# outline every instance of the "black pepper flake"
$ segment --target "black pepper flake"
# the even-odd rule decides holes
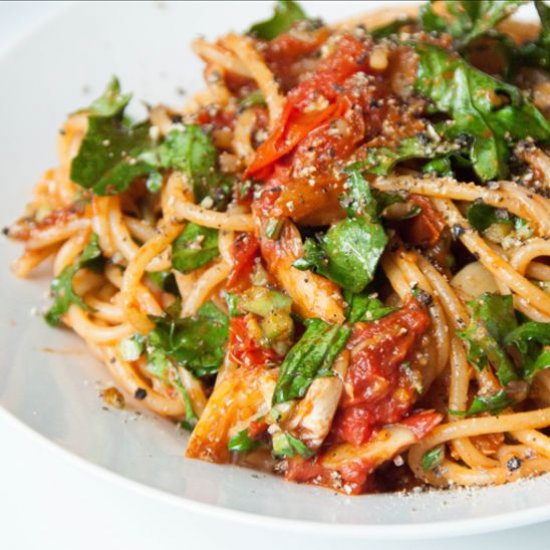
[[[399,244],[397,241],[393,241],[390,245],[390,249],[389,247],[390,252],[396,252],[399,248],[400,245]]]
[[[177,124],[177,123],[181,123],[183,119],[181,115],[177,114],[174,114],[170,116],[170,118],[171,122]]]
[[[416,287],[415,291],[415,295],[416,299],[426,306],[430,306],[433,302],[433,298],[432,297],[429,293],[418,287]]]
[[[9,227],[7,226],[6,226],[2,228],[2,233],[4,236],[8,236],[10,231]]]
[[[511,472],[518,470],[521,467],[522,463],[521,459],[515,456],[513,456],[507,461],[506,466],[507,464],[507,469]]]
[[[113,356],[110,360],[110,363],[113,364],[116,362],[116,358],[114,357]]]
[[[458,239],[459,237],[465,233],[465,229],[459,224],[454,224],[451,228],[451,233],[454,240]]]
[[[135,391],[134,396],[135,398],[140,401],[146,398],[147,394],[147,391],[143,388],[139,388]]]

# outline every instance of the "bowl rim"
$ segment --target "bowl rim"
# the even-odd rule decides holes
[[[438,539],[487,533],[540,523],[550,519],[550,504],[531,507],[527,509],[493,515],[486,517],[415,523],[349,524],[325,523],[306,520],[283,518],[232,509],[217,505],[197,501],[181,495],[173,494],[132,479],[87,459],[57,443],[37,431],[0,404],[0,423],[6,423],[9,427],[22,431],[37,444],[50,451],[61,459],[85,472],[106,482],[116,484],[119,488],[131,491],[145,498],[151,498],[170,506],[178,507],[190,512],[203,514],[215,520],[234,521],[244,526],[251,525],[275,531],[283,530],[308,535],[323,535],[354,540],[363,540],[372,539],[385,540]],[[369,498],[368,494],[353,498]]]

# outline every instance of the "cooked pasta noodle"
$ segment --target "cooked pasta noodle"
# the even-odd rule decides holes
[[[525,57],[521,68],[506,64],[485,21],[454,20],[452,36],[442,30],[458,12],[441,2],[423,8],[431,17],[418,18],[416,8],[362,16],[331,27],[307,17],[297,5],[282,4],[278,18],[253,26],[248,34],[229,34],[214,42],[197,38],[192,47],[204,62],[206,87],[178,110],[161,105],[150,108],[146,122],[131,122],[123,112],[129,100],[115,78],[100,99],[68,118],[59,139],[59,167],[45,172],[23,217],[5,231],[26,245],[12,269],[22,278],[52,257],[52,305],[45,317],[52,325],[68,325],[108,367],[114,381],[140,405],[191,430],[187,457],[259,467],[284,474],[286,480],[323,485],[347,493],[402,489],[418,483],[439,487],[499,484],[550,471],[550,228],[548,103],[543,86],[550,78],[539,58]],[[506,19],[510,13],[497,5],[491,21],[516,44],[516,56],[527,55],[522,42],[537,41],[536,28]]]

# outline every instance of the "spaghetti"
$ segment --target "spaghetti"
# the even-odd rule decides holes
[[[550,134],[546,40],[550,9],[538,2],[542,28],[507,20],[520,2],[432,2],[400,19],[386,10],[330,27],[307,16],[295,2],[280,2],[274,17],[253,26],[246,35],[229,34],[213,43],[198,38],[193,49],[204,60],[206,87],[180,111],[157,105],[143,122],[132,121],[123,113],[131,96],[122,94],[116,78],[91,106],[69,117],[59,137],[59,168],[47,171],[23,217],[6,230],[8,236],[25,244],[25,251],[12,268],[22,278],[47,259],[53,260],[52,304],[45,319],[72,328],[107,366],[115,382],[145,407],[191,430],[186,456],[214,462],[230,462],[280,473],[288,480],[324,485],[349,494],[407,488],[420,483],[439,487],[499,484],[550,471],[550,264],[550,202],[546,172]]]

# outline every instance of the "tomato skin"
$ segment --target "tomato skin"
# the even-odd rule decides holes
[[[253,160],[246,172],[245,177],[254,176],[258,179],[264,179],[269,175],[272,164],[293,150],[296,146],[308,133],[322,124],[337,118],[346,108],[339,97],[341,84],[352,74],[369,68],[368,55],[372,47],[372,43],[364,43],[348,35],[343,35],[334,52],[325,59],[320,62],[314,74],[289,92],[281,117],[281,121],[264,143],[259,147]],[[308,112],[307,107],[313,103],[319,97],[327,106]]]
[[[240,292],[251,286],[251,276],[256,260],[259,256],[260,252],[260,243],[253,233],[245,232],[239,234],[233,242],[231,248],[231,253],[234,263],[226,284],[226,290]]]
[[[270,348],[264,347],[255,339],[249,333],[248,325],[249,315],[242,317],[233,317],[230,322],[229,333],[229,344],[228,349],[230,357],[234,362],[241,366],[248,368],[256,368],[272,366],[278,362],[279,358],[278,354]]]
[[[400,420],[399,425],[409,428],[414,434],[418,441],[422,440],[422,439],[438,425],[440,424],[443,419],[443,415],[431,409],[429,410],[425,410],[414,413],[410,416],[404,419]]]
[[[346,387],[352,389],[343,396],[340,408],[333,423],[331,435],[337,442],[348,442],[358,446],[367,442],[378,428],[384,425],[399,422],[408,414],[416,398],[416,391],[412,381],[401,368],[402,363],[410,358],[430,324],[430,318],[425,308],[415,300],[411,300],[401,309],[377,321],[366,323],[357,323],[347,346],[351,351],[351,360],[346,376]]]
[[[419,207],[421,211],[417,216],[403,221],[399,224],[403,229],[402,233],[406,236],[406,241],[413,245],[428,248],[434,247],[439,240],[446,226],[445,222],[442,216],[434,207],[429,199],[420,195],[411,195],[408,200]]]

